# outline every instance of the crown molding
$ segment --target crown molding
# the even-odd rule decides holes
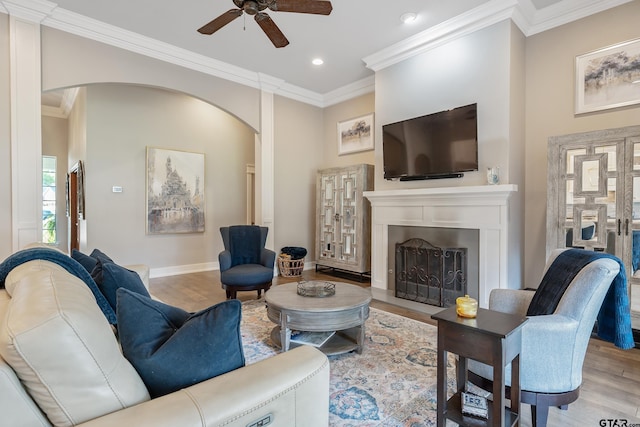
[[[322,95],[287,83],[280,79],[261,73],[251,71],[202,55],[126,30],[110,25],[64,9],[56,8],[42,23],[43,25],[133,52],[176,65],[247,86],[262,90],[272,91],[276,94],[296,99],[303,102],[315,105],[322,102]]]
[[[58,107],[55,107],[47,105],[42,105],[42,115],[53,117],[67,119],[73,107],[76,98],[79,91],[79,87],[74,87],[72,88],[68,88],[63,90],[62,98]]]
[[[367,67],[375,71],[380,70],[424,52],[431,50],[442,45],[511,17],[518,4],[518,0],[492,0],[451,19],[405,39],[364,58],[363,59]]]
[[[251,71],[95,20],[58,7],[56,3],[43,0],[0,0],[0,12],[4,8],[10,15],[106,44],[216,77],[320,107],[330,106],[375,91],[374,75],[324,94],[320,94],[288,83],[273,76]],[[527,37],[634,0],[568,0],[537,11],[530,0],[492,0],[480,6],[368,56],[363,59],[367,68],[377,71],[507,19],[511,19]]]
[[[378,71],[419,54],[430,50],[464,36],[492,25],[505,19],[511,19],[519,28],[525,36],[530,36],[574,21],[611,8],[633,1],[634,0],[569,0],[538,10],[533,5],[531,0],[493,0],[471,10],[364,58],[363,60],[368,68]]]
[[[63,119],[69,118],[67,114],[66,116],[61,107],[54,107],[46,105],[42,105],[41,108],[41,112],[42,116],[45,116]]]
[[[566,1],[547,7],[536,12],[534,18],[533,22],[526,31],[523,31],[526,36],[529,36],[549,30],[554,28],[583,18],[632,1],[634,0],[592,0],[588,1],[582,0],[566,0]]]
[[[16,18],[35,23],[41,23],[57,6],[57,4],[44,0],[19,0],[19,2],[8,0],[3,0],[1,3],[2,8],[0,10],[4,9],[6,13]]]
[[[67,118],[73,108],[75,101],[79,91],[79,87],[75,87],[71,88],[64,89],[63,96],[61,102],[60,109],[61,107],[63,113]]]
[[[321,107],[327,107],[373,92],[376,90],[376,81],[375,76],[370,76],[365,78],[331,91],[324,94],[324,101]]]

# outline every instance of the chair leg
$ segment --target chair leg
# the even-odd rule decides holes
[[[546,427],[547,425],[549,406],[543,404],[541,405],[539,404],[535,406],[531,404],[532,427]]]
[[[261,297],[261,291],[263,290],[259,289],[257,291],[257,298],[260,299]]]

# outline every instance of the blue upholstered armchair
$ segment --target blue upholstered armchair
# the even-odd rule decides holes
[[[235,299],[238,291],[248,291],[257,290],[259,299],[262,290],[266,291],[270,288],[274,273],[275,252],[265,248],[268,228],[251,225],[236,225],[238,226],[222,227],[220,229],[225,249],[219,255],[220,275],[222,286],[226,291],[227,299]]]
[[[569,284],[552,314],[528,316],[528,322],[522,327],[522,344],[520,359],[521,403],[531,404],[532,426],[546,426],[549,406],[556,406],[566,409],[567,405],[577,399],[582,381],[582,367],[590,337],[599,311],[612,282],[620,270],[619,263],[610,258],[601,258],[590,262],[580,270]],[[526,316],[534,295],[534,291],[525,290],[495,289],[490,294],[489,309]],[[470,380],[477,384],[487,378],[493,378],[491,367],[469,359]],[[552,263],[564,249],[560,249],[552,252],[544,271],[548,271]],[[505,377],[510,382],[511,372],[509,365],[505,373]]]

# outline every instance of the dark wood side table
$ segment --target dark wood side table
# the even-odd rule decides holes
[[[502,427],[519,425],[520,402],[519,357],[521,346],[521,327],[527,321],[525,317],[479,308],[476,319],[463,318],[457,315],[455,306],[432,315],[432,318],[438,321],[437,366],[437,427],[445,427],[446,419],[450,419],[461,426],[498,426]],[[467,379],[467,358],[473,359],[493,367],[493,402],[489,402],[489,416],[487,420],[462,414],[460,393],[464,390]],[[459,355],[457,370],[457,392],[447,401],[447,351]],[[505,408],[505,367],[511,362],[511,408]]]

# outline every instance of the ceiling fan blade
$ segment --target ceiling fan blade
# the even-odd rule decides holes
[[[269,4],[268,8],[274,11],[288,12],[305,13],[325,15],[329,15],[332,10],[332,5],[330,1],[322,0],[275,0],[273,3]]]
[[[231,9],[216,18],[200,28],[196,30],[202,34],[210,35],[217,31],[221,28],[229,23],[243,14],[243,9]]]
[[[279,48],[287,46],[290,43],[272,19],[265,13],[256,13],[255,18],[254,18],[258,24],[272,42],[276,48]]]

